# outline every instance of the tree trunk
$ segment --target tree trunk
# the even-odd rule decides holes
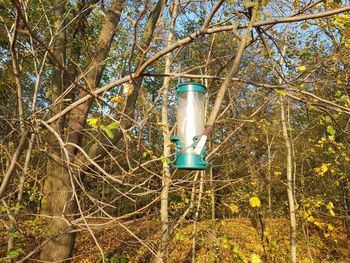
[[[345,230],[347,238],[347,243],[350,250],[350,196],[349,191],[350,193],[350,187],[348,179],[346,178],[342,184],[343,196],[343,202],[344,218],[344,222]]]
[[[292,263],[297,263],[297,248],[296,241],[297,243],[296,221],[295,204],[296,204],[294,192],[293,179],[293,155],[292,142],[290,134],[288,131],[288,127],[289,123],[287,123],[286,118],[286,113],[284,103],[284,98],[281,94],[279,98],[280,108],[280,115],[282,130],[283,138],[285,143],[286,151],[286,166],[287,188],[287,193],[289,206],[290,226],[290,247],[291,251],[290,254]],[[287,48],[286,44],[283,48],[281,58],[280,56],[279,64],[280,68],[283,68],[284,56]],[[278,74],[278,84],[281,85],[283,81],[281,76],[282,75]],[[285,35],[285,39],[287,42],[287,35]]]
[[[198,200],[195,214],[193,221],[194,219],[192,234],[192,261],[190,262],[195,263],[196,261],[196,230],[197,222],[199,215],[201,206],[201,202],[204,188],[204,177],[206,172],[204,171],[200,171],[200,180],[199,189]]]
[[[49,158],[46,169],[46,176],[44,180],[44,194],[41,205],[41,213],[47,221],[46,222],[48,236],[54,236],[54,238],[44,245],[41,250],[40,259],[44,261],[55,261],[68,259],[72,254],[72,250],[74,242],[75,236],[67,233],[63,234],[58,234],[60,231],[67,230],[68,225],[65,220],[70,220],[72,215],[75,211],[75,204],[72,195],[72,190],[70,176],[63,161],[62,154],[62,150],[58,141],[54,134],[50,133],[47,139],[48,152]],[[53,44],[53,49],[52,53],[55,58],[61,65],[65,65],[66,59],[66,31],[63,29],[65,25],[63,20],[65,12],[65,2],[60,0],[54,0],[53,5],[56,7],[53,12],[53,33],[61,32],[55,36]],[[57,97],[61,95],[65,88],[65,73],[63,69],[54,68],[52,72],[52,101],[55,101]],[[62,135],[63,124],[62,120],[58,120],[52,127],[58,135]],[[58,103],[51,108],[53,114],[61,111],[63,107],[63,103]]]
[[[75,204],[72,195],[71,179],[63,160],[62,150],[58,141],[54,134],[50,133],[47,139],[48,152],[49,158],[46,169],[46,176],[44,180],[44,194],[41,205],[41,214],[46,219],[47,235],[54,237],[41,248],[40,260],[47,261],[59,261],[65,260],[71,257],[75,236],[66,232],[69,228],[66,220],[70,220],[75,211]],[[55,58],[61,65],[65,65],[66,55],[66,33],[64,29],[65,24],[63,20],[65,13],[65,1],[58,0],[54,0],[52,5],[56,7],[53,12],[53,33],[59,32],[55,37],[53,44],[53,49],[52,53]],[[52,101],[55,101],[57,97],[61,95],[65,88],[65,73],[63,69],[54,68],[52,72],[52,84],[51,88],[52,94]],[[63,125],[61,119],[51,126],[58,135],[62,135]],[[51,108],[53,114],[61,111],[63,107],[63,103],[58,103]],[[67,233],[61,234],[63,230]]]
[[[157,262],[165,262],[167,257],[169,238],[170,240],[170,229],[168,215],[168,204],[170,181],[171,183],[170,174],[170,168],[169,163],[166,159],[163,163],[162,192],[161,193],[161,205],[160,212],[162,235],[161,243],[159,248]],[[163,154],[164,158],[169,158],[170,154],[170,134],[168,120],[168,93],[170,78],[165,76],[162,89],[162,99],[161,122],[163,137]],[[168,45],[171,45],[174,37],[174,33],[175,21],[177,13],[177,9],[179,4],[178,0],[176,0],[172,7],[172,17],[170,25],[170,29],[167,42]],[[166,58],[165,67],[165,73],[170,73],[171,59],[171,54],[168,54]]]
[[[285,146],[287,151],[287,168],[286,166],[287,172],[287,191],[289,207],[290,221],[290,238],[291,260],[292,263],[297,263],[296,236],[296,222],[295,207],[295,203],[293,191],[293,184],[292,161],[292,150],[291,143],[287,128],[286,117],[283,99],[282,95],[280,95],[280,100],[281,120],[283,136],[285,142]]]
[[[56,237],[43,246],[40,257],[41,260],[50,262],[53,261],[65,260],[71,257],[73,249],[75,237],[75,234],[69,233],[70,228],[68,221],[73,218],[76,208],[75,200],[73,197],[73,193],[70,176],[60,157],[54,154],[48,161],[47,166],[47,177],[44,184],[44,190],[45,196],[42,202],[41,214],[50,218],[47,221],[47,230],[49,235],[55,235],[59,233]]]
[[[271,218],[273,217],[272,206],[271,184],[272,166],[272,160],[271,149],[272,143],[274,136],[271,137],[271,141],[269,138],[269,135],[267,131],[266,130],[266,134],[267,152],[268,161],[267,174],[267,181],[268,187],[267,185],[268,199],[268,217]]]
[[[209,169],[209,173],[210,189],[211,207],[211,218],[213,222],[215,221],[216,217],[216,207],[215,192],[215,188],[213,174],[213,169],[211,166]]]
[[[74,244],[75,234],[71,232],[69,221],[73,219],[77,212],[77,208],[74,196],[74,188],[73,181],[68,170],[68,165],[62,154],[62,150],[59,143],[54,135],[50,134],[48,137],[48,153],[50,157],[47,164],[47,172],[44,184],[44,192],[45,196],[42,201],[41,214],[49,218],[47,224],[49,236],[56,236],[43,246],[40,257],[42,261],[60,261],[68,260],[72,255]],[[85,77],[87,89],[95,89],[99,83],[104,69],[102,62],[107,58],[120,16],[124,2],[123,0],[115,0],[108,11],[97,42],[95,53],[86,71],[88,72]],[[87,114],[91,104],[91,100],[72,111],[67,119],[67,126],[69,130],[69,136],[68,141],[73,144],[81,145],[82,139],[82,131],[85,126]],[[57,60],[63,65],[65,64],[65,55],[66,51],[65,40],[65,30],[61,30],[64,25],[61,20],[64,16],[65,12],[64,3],[60,0],[55,0],[55,6],[57,6],[54,13],[54,28],[53,32],[61,32],[56,36],[53,52]],[[65,75],[65,71],[54,68],[52,75],[52,84],[53,100],[64,91]],[[53,128],[60,136],[63,129],[62,121],[58,121],[53,126]],[[53,115],[61,110],[62,104],[52,107]],[[71,155],[76,155],[76,150],[71,146],[67,148]],[[86,93],[83,89],[78,96],[82,96]]]

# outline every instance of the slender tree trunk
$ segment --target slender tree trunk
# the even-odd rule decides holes
[[[284,103],[282,95],[280,95],[280,101],[281,121],[283,136],[285,143],[286,150],[287,154],[286,159],[287,157],[287,164],[286,170],[287,168],[287,191],[289,207],[290,223],[290,238],[291,260],[292,263],[297,263],[296,230],[296,222],[295,207],[295,203],[293,191],[293,182],[292,159],[292,152],[291,141],[288,133]]]
[[[213,179],[213,168],[214,167],[210,166],[208,171],[209,177],[210,194],[211,204],[211,218],[214,223],[216,216],[216,212],[215,193],[215,187]],[[206,60],[206,64],[208,65],[210,60],[213,48],[214,42],[216,35],[214,33],[211,43],[208,55]],[[206,98],[205,109],[205,116],[207,119],[208,105],[209,97]],[[208,79],[205,79],[205,88],[209,88],[210,83]],[[204,70],[206,76],[207,74],[208,76],[208,66],[206,66]],[[211,148],[211,142],[208,143],[209,149]]]
[[[272,205],[271,186],[271,181],[272,167],[272,163],[271,148],[273,137],[271,138],[271,142],[269,139],[268,132],[266,132],[267,149],[268,165],[267,179],[268,183],[268,217],[272,218]]]
[[[209,169],[210,191],[212,192],[210,193],[211,201],[211,217],[212,221],[215,221],[216,217],[216,211],[215,194],[215,187],[213,179],[213,169],[211,166]]]
[[[166,260],[168,249],[167,250],[170,237],[170,230],[168,214],[168,208],[169,188],[171,180],[170,177],[170,168],[167,159],[170,155],[170,134],[168,122],[168,93],[170,78],[165,76],[162,89],[162,103],[161,118],[161,122],[163,137],[163,155],[166,159],[163,163],[162,191],[161,194],[161,206],[160,211],[161,223],[162,235],[160,247],[158,253],[157,262],[165,262]],[[174,31],[175,23],[179,2],[180,1],[176,0],[172,7],[172,15],[167,43],[169,45],[171,45],[174,38]],[[165,73],[170,73],[171,59],[171,54],[168,54],[166,58],[165,67]]]
[[[196,231],[197,221],[199,216],[201,204],[202,197],[203,193],[204,185],[204,181],[205,171],[201,171],[200,174],[200,179],[199,192],[197,206],[196,211],[194,217],[193,229],[192,234],[192,263],[195,263],[196,261]]]
[[[19,212],[19,208],[22,202],[23,196],[25,179],[26,175],[28,172],[30,162],[34,143],[35,138],[35,134],[32,134],[30,138],[29,143],[28,149],[26,155],[23,171],[20,178],[19,186],[15,209],[13,213],[15,217]],[[12,235],[10,235],[8,239],[8,250],[13,249],[15,237]]]
[[[342,184],[343,198],[344,218],[344,222],[345,230],[347,238],[347,243],[350,250],[350,186],[349,181],[346,177],[343,182]]]
[[[17,92],[18,113],[20,125],[20,130],[23,136],[26,132],[25,130],[24,117],[23,98],[22,87],[20,77],[20,70],[18,62],[17,57],[16,49],[17,33],[15,32],[12,38],[9,33],[10,47],[13,70]],[[18,196],[16,205],[12,216],[15,222],[16,216],[18,214],[20,201],[22,200],[24,181],[24,177],[29,164],[31,153],[33,147],[32,143],[35,135],[32,135],[29,145],[25,162],[24,170],[21,175],[20,180]],[[13,249],[14,241],[15,237],[9,233],[8,242],[8,250]],[[15,27],[15,31],[17,30],[19,19],[18,10],[16,13],[16,20],[14,25]],[[12,230],[14,226],[12,224],[10,231]]]
[[[292,168],[293,173],[292,174],[292,188],[295,205],[297,206],[296,191],[296,179],[297,167],[296,160],[294,143],[292,138],[293,138],[291,130],[290,119],[290,103],[288,99],[287,101],[287,110],[288,114],[286,115],[287,117],[287,121],[288,135],[290,139],[291,146],[292,160],[293,163]]]
[[[297,231],[295,207],[296,202],[295,199],[293,181],[293,155],[292,142],[290,134],[288,131],[288,124],[286,118],[286,112],[284,103],[284,96],[280,94],[279,98],[280,108],[280,115],[282,130],[283,138],[285,143],[286,151],[286,166],[287,188],[287,193],[289,206],[290,226],[290,247],[291,251],[290,254],[292,263],[297,263]],[[286,44],[283,48],[281,56],[279,62],[279,68],[283,69],[284,58],[287,48]],[[283,80],[280,74],[275,73],[278,75],[278,84],[282,85]],[[285,32],[285,40],[287,43],[287,35]],[[286,33],[288,29],[287,27]]]
[[[212,109],[208,117],[204,133],[206,135],[210,135],[213,129],[214,124],[221,108],[221,105],[224,99],[226,91],[232,82],[232,78],[236,76],[240,69],[240,66],[244,51],[246,47],[247,42],[253,28],[253,25],[257,18],[259,5],[259,2],[256,0],[254,2],[254,6],[251,19],[245,32],[241,40],[238,48],[237,53],[232,66],[229,71],[224,81],[221,85],[217,93],[215,101]]]
[[[135,75],[141,75],[146,68],[140,69],[141,66],[144,61],[147,52],[150,44],[153,38],[154,31],[158,22],[160,16],[163,11],[166,4],[168,0],[158,0],[157,4],[153,8],[150,14],[141,39],[140,44],[140,50],[134,54],[134,58],[135,57],[141,58],[137,60],[139,66],[135,71]],[[143,77],[135,77],[129,82],[131,93],[129,96],[128,94],[122,116],[120,119],[120,127],[125,130],[129,129],[133,123],[131,120],[134,118],[134,114],[139,91],[142,85]],[[102,158],[107,154],[106,150],[112,150],[117,143],[123,138],[123,133],[119,128],[116,133],[113,139],[102,139],[100,143],[96,143],[90,147],[88,153],[91,158]],[[101,147],[102,144],[105,147]]]

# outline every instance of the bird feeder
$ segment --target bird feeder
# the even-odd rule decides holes
[[[204,170],[208,168],[208,162],[205,161],[207,147],[205,145],[207,136],[203,135],[204,131],[205,117],[205,93],[206,89],[204,85],[196,83],[192,83],[180,84],[180,80],[177,89],[177,134],[171,137],[172,142],[176,143],[174,158],[172,162],[172,167],[175,168],[187,170]]]

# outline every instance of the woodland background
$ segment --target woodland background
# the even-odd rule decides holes
[[[2,262],[203,262],[348,262],[350,246],[350,149],[349,144],[350,122],[350,1],[330,0],[258,1],[130,0],[0,0],[0,184],[0,255]],[[169,167],[174,148],[169,139],[176,131],[176,88],[178,77],[185,81],[203,81],[207,89],[206,100],[209,169],[203,172],[174,170]]]

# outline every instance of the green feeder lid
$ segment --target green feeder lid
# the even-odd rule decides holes
[[[206,88],[204,85],[197,83],[184,83],[186,84],[182,84],[178,85],[177,90],[177,95],[180,95],[182,92],[193,91],[199,92],[205,94]]]

